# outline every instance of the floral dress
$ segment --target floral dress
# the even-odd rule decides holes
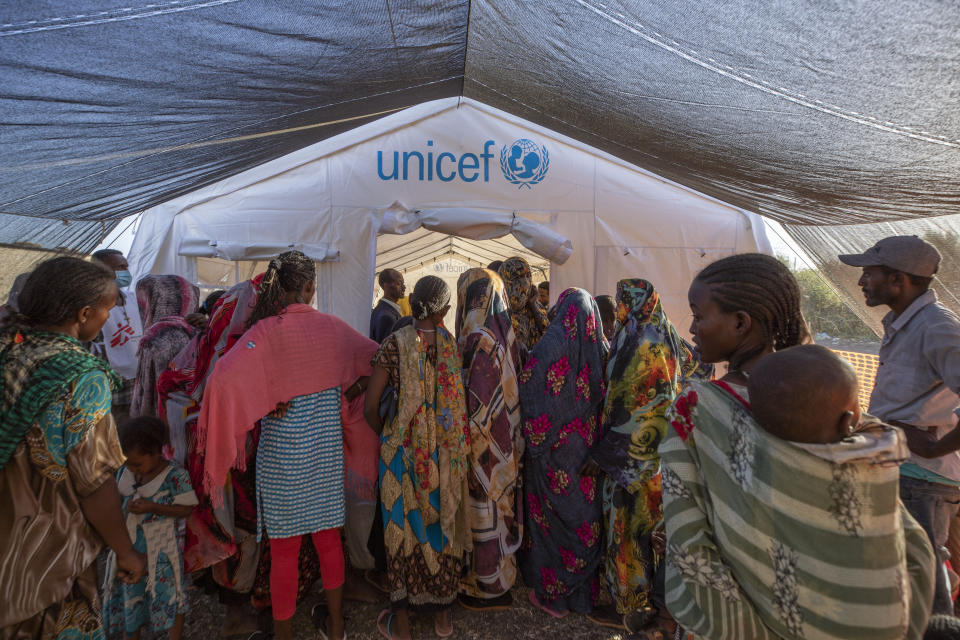
[[[569,289],[562,294],[557,304],[558,314],[532,352],[520,376],[520,391],[526,452],[523,471],[526,508],[527,547],[520,562],[525,583],[534,589],[539,602],[557,611],[571,610],[589,614],[599,594],[598,571],[602,561],[601,503],[597,478],[578,474],[591,449],[600,437],[600,416],[604,395],[603,370],[607,347],[598,325],[599,312],[593,299],[582,289]]]
[[[605,472],[602,489],[604,517],[605,547],[604,571],[606,584],[620,614],[651,607],[655,574],[660,564],[651,545],[651,535],[662,522],[662,490],[658,446],[668,430],[664,414],[685,380],[707,375],[664,313],[658,294],[649,282],[639,279],[626,279],[619,282],[617,288],[617,327],[607,368],[608,392],[603,413],[605,435],[590,454]]]
[[[467,523],[469,452],[469,437],[464,410],[465,405],[458,350],[453,338],[445,329],[437,328],[435,349],[424,342],[425,334],[410,325],[389,335],[371,363],[388,371],[389,382],[399,393],[397,415],[390,424],[385,424],[381,437],[379,478],[391,606],[396,611],[411,608],[426,611],[442,609],[451,604],[457,596],[464,565],[464,555],[470,546],[470,532]]]
[[[147,556],[147,574],[136,584],[125,584],[116,578],[116,556],[111,552],[107,564],[107,577],[104,587],[104,626],[109,637],[132,634],[147,624],[155,632],[165,631],[172,627],[178,614],[184,613],[186,605],[183,562],[177,537],[176,519],[155,514],[132,514],[127,511],[130,502],[139,497],[164,505],[197,505],[197,499],[190,482],[188,472],[172,463],[153,480],[143,485],[136,485],[133,474],[124,465],[118,473],[118,483],[128,531],[137,551]]]

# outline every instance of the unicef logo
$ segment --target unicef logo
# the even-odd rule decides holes
[[[518,185],[518,189],[526,186],[528,189],[542,181],[546,174],[549,167],[549,156],[546,146],[538,145],[529,139],[521,138],[503,147],[500,156],[501,169],[506,180],[513,184]]]

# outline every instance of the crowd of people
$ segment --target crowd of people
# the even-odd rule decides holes
[[[0,638],[138,638],[145,629],[182,638],[190,585],[216,593],[227,612],[222,637],[290,639],[296,606],[319,579],[325,598],[309,612],[320,638],[347,638],[346,601],[364,589],[390,600],[375,622],[383,638],[410,639],[412,615],[431,616],[436,637],[454,635],[454,604],[473,611],[500,611],[514,606],[514,587],[523,584],[535,609],[558,620],[572,614],[640,638],[762,639],[959,638],[952,602],[960,582],[946,549],[960,501],[960,319],[939,303],[930,286],[941,257],[931,245],[913,236],[887,238],[861,254],[839,256],[843,263],[862,269],[861,286],[869,306],[888,306],[878,374],[868,412],[860,411],[857,375],[845,360],[813,342],[803,315],[799,285],[781,261],[758,253],[729,256],[706,266],[689,285],[692,345],[669,319],[653,282],[623,278],[612,297],[569,287],[550,305],[549,282],[535,287],[529,263],[517,257],[462,273],[455,292],[437,276],[421,277],[408,297],[402,273],[386,269],[377,278],[384,295],[372,311],[368,336],[312,306],[318,273],[312,260],[294,250],[275,257],[262,275],[200,300],[197,287],[177,275],[148,275],[133,285],[124,255],[107,249],[89,260],[55,257],[16,280],[0,329]],[[270,626],[259,625],[254,611],[268,612]],[[443,322],[455,308],[454,327]]]

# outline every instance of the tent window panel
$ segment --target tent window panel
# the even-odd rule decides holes
[[[201,293],[205,295],[217,289],[228,289],[239,282],[249,280],[266,271],[270,261],[263,260],[251,261],[231,261],[219,258],[195,258],[197,267],[198,280],[195,284],[201,289]],[[328,291],[333,282],[327,282],[332,279],[331,269],[321,269],[320,265],[329,264],[314,262],[317,269],[317,291]]]

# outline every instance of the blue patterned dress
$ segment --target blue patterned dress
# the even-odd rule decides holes
[[[118,487],[123,498],[122,507],[127,520],[127,527],[136,550],[147,555],[147,574],[136,584],[126,584],[116,579],[116,557],[112,552],[108,560],[107,579],[104,589],[103,623],[108,636],[130,635],[147,625],[155,632],[165,631],[173,626],[176,616],[185,612],[186,604],[183,563],[177,538],[176,519],[156,514],[131,514],[127,511],[129,503],[138,496],[161,505],[196,505],[197,501],[187,471],[172,463],[152,481],[140,486],[135,485],[132,473],[124,465],[118,473]]]
[[[264,529],[269,539],[286,538],[342,527],[345,519],[344,455],[339,386],[321,392],[299,396],[291,400],[283,418],[264,416],[257,450],[256,487],[258,518],[258,541]]]

